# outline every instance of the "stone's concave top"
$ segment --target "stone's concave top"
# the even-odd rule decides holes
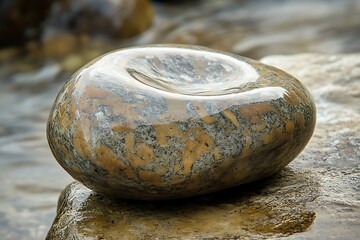
[[[300,82],[290,75],[280,70],[253,60],[210,49],[193,46],[154,45],[124,49],[104,55],[82,68],[69,79],[56,99],[49,117],[47,134],[50,147],[56,159],[69,174],[91,189],[107,194],[112,197],[151,200],[182,198],[213,192],[269,176],[279,171],[295,158],[306,145],[312,134],[315,124],[315,106],[310,95]]]
[[[200,47],[192,49],[184,47],[155,46],[135,47],[110,53],[97,61],[93,66],[98,69],[98,74],[106,75],[116,77],[118,81],[122,81],[125,84],[129,84],[145,90],[163,94],[201,96],[213,96],[239,93],[243,91],[242,87],[248,83],[254,82],[259,78],[259,74],[253,66],[237,57],[225,54]]]

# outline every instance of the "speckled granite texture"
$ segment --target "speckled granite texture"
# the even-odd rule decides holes
[[[285,70],[301,80],[314,97],[317,108],[317,122],[314,134],[304,151],[287,167],[273,177],[208,195],[171,201],[150,202],[122,200],[112,201],[107,197],[95,193],[77,182],[70,184],[61,194],[56,217],[46,239],[53,240],[70,238],[95,240],[102,239],[212,239],[242,239],[259,240],[263,239],[294,240],[326,240],[330,239],[345,240],[357,239],[360,234],[360,135],[360,104],[360,54],[341,55],[300,54],[289,56],[268,56],[262,61]]]
[[[53,106],[48,122],[48,140],[54,156],[66,171],[75,178],[90,188],[115,197],[152,200],[187,197],[215,191],[266,177],[279,171],[297,156],[311,137],[315,123],[315,106],[307,90],[295,78],[280,70],[249,59],[200,47],[168,46],[157,45],[120,50],[103,56],[88,64],[72,76],[60,92]]]

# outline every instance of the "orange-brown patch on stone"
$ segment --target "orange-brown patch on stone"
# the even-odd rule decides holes
[[[147,163],[147,162],[140,158],[138,155],[128,151],[125,152],[125,157],[131,164],[134,168],[141,166]]]
[[[72,95],[71,102],[71,106],[69,110],[69,113],[70,119],[75,119],[75,115],[77,110],[77,108],[74,97]]]
[[[205,116],[200,119],[207,124],[213,124],[211,123],[215,122],[215,120],[213,116]]]
[[[81,128],[83,135],[84,142],[87,141],[85,142],[89,141],[91,134],[92,129],[97,123],[96,121],[92,121],[87,118],[83,117],[80,117],[79,121],[75,124],[74,125],[76,129]]]
[[[174,168],[174,172],[178,172],[182,169],[181,168],[179,164],[175,164]]]
[[[152,148],[149,146],[145,144],[140,144],[142,145],[137,146],[135,150],[138,155],[147,162],[152,162],[155,156]]]
[[[124,164],[112,150],[105,146],[101,146],[96,150],[97,162],[95,162],[95,164],[103,169],[107,171],[112,175],[116,175],[119,171],[123,173],[126,177],[130,178],[134,178],[134,174],[132,170]]]
[[[215,147],[212,152],[213,156],[214,156],[215,160],[217,160],[221,159],[221,155],[220,151],[218,147]]]
[[[278,109],[277,111],[274,107],[267,103],[258,103],[254,104],[250,104],[245,106],[241,106],[239,109],[241,116],[247,119],[253,119],[254,117],[262,115],[269,112],[274,112],[279,115],[280,115]]]
[[[111,123],[111,128],[113,132],[120,133],[127,133],[132,130],[128,127],[123,125],[124,124]]]
[[[97,88],[90,85],[86,89],[90,88],[91,89],[90,93],[82,93],[87,94],[86,97],[83,97],[84,100],[79,103],[79,108],[84,112],[89,114],[93,112],[99,105],[103,105],[109,107],[109,108],[115,116],[122,116],[128,120],[126,124],[127,125],[131,126],[135,125],[134,120],[143,118],[142,116],[133,109],[138,108],[142,106],[132,104],[124,103],[117,97],[112,95],[111,91]]]
[[[71,122],[72,122],[69,118],[69,113],[68,115],[67,110],[65,104],[62,104],[59,108],[59,113],[57,117],[58,119],[58,124],[59,124],[58,128],[62,131],[67,131],[70,127]]]
[[[222,112],[222,113],[226,118],[230,120],[233,125],[237,128],[241,127],[240,126],[240,125],[236,117],[236,116],[231,110],[227,109]]]
[[[117,116],[121,116],[127,119],[129,126],[135,125],[134,119],[135,120],[142,119],[143,117],[133,109],[137,108],[141,106],[135,106],[132,104],[125,104],[119,103],[114,105],[109,105],[110,108],[113,114]]]
[[[164,166],[160,165],[156,167],[155,172],[160,175],[164,175],[167,171],[167,168]]]
[[[212,139],[201,128],[196,128],[196,129],[189,131],[188,134],[193,133],[195,136],[195,140],[189,139],[183,150],[183,155],[182,159],[184,167],[184,171],[183,172],[184,174],[188,174],[196,160],[200,159],[209,149],[213,149],[215,147]]]
[[[199,102],[193,102],[193,105],[195,110],[200,117],[202,121],[203,121],[207,124],[211,124],[216,120],[213,117],[209,115],[209,114],[203,105]]]
[[[164,183],[164,181],[162,180],[160,175],[155,172],[151,171],[141,170],[139,170],[139,179],[152,185],[159,186],[163,185]]]
[[[152,148],[149,146],[145,144],[140,144],[142,145],[136,146],[134,144],[134,136],[132,132],[129,132],[125,137],[125,147],[126,151],[125,152],[125,158],[129,161],[131,162],[132,166],[136,167],[151,163],[154,160],[155,156]]]
[[[96,164],[113,175],[117,166],[120,161],[116,155],[116,154],[111,151],[108,147],[104,146],[99,146],[101,147],[98,147],[95,153],[97,157],[95,158],[96,160],[95,164]]]
[[[128,125],[134,125],[134,120],[138,119],[142,119],[141,115],[134,110],[137,108],[141,108],[141,105],[137,104],[133,104],[125,103],[121,102],[120,99],[117,98],[113,96],[110,97],[106,99],[100,99],[99,102],[102,105],[108,106],[114,115],[122,116],[128,120]]]
[[[125,148],[128,149],[134,149],[134,134],[132,132],[128,133],[125,137]]]
[[[297,95],[291,92],[287,92],[287,94],[285,94],[285,97],[288,98],[289,102],[293,105],[298,105],[299,103],[299,101]]]
[[[302,99],[306,99],[307,98],[304,93],[303,91],[302,91],[298,88],[293,88],[293,91]]]
[[[188,140],[188,141],[184,149],[184,153],[182,158],[184,166],[184,174],[188,174],[189,173],[192,166],[198,158],[200,158],[205,151],[200,151],[204,148],[203,147],[197,147],[198,143],[194,140]]]
[[[59,122],[59,129],[67,131],[70,127],[71,122],[75,119],[76,106],[75,106],[74,102],[74,97],[71,95],[74,90],[74,84],[71,84],[66,87],[66,94],[62,96],[62,103],[60,104],[57,117]],[[68,106],[72,105],[71,106],[71,107]]]
[[[169,179],[169,183],[173,185],[178,184],[179,184],[185,181],[185,178],[183,176],[177,175],[172,175],[167,179]],[[179,190],[180,192],[182,191],[180,190]]]
[[[174,136],[180,136],[183,134],[182,131],[179,130],[176,124],[157,124],[159,125],[154,125],[155,131],[156,129],[157,144],[158,144],[163,147],[168,145],[167,137]]]
[[[292,134],[294,130],[294,122],[290,120],[288,120],[287,122],[286,120],[285,128],[287,133]]]
[[[120,166],[120,168],[127,178],[134,178],[134,176],[135,176],[133,171],[132,169],[128,167],[124,164],[125,165]]]
[[[84,138],[84,133],[81,127],[77,127],[75,132],[74,134],[73,143],[74,149],[79,155],[83,157],[87,157],[91,156],[92,151],[92,147],[87,143],[85,137]]]
[[[266,124],[265,123],[261,123],[257,125],[256,124],[257,131],[261,132],[262,131],[266,128]]]
[[[108,90],[104,89],[102,89],[98,87],[91,85],[86,85],[86,86],[82,94],[86,94],[87,97],[92,98],[107,98],[112,95],[112,92]]]
[[[73,165],[67,169],[69,170],[67,171],[70,171],[72,176],[74,175],[79,176],[83,175],[82,174],[83,169],[82,171],[78,166],[74,165]]]
[[[280,129],[276,127],[274,127],[267,133],[269,134],[264,135],[263,139],[263,143],[266,144],[268,144],[276,141],[280,141],[285,138],[288,134]]]
[[[96,108],[97,110],[98,100],[96,99],[84,98],[83,100],[79,102],[78,106],[78,110],[83,113],[87,114],[91,114],[93,113]]]
[[[305,119],[303,115],[299,113],[295,113],[295,120],[298,125],[298,127],[299,125],[301,129],[305,129]]]

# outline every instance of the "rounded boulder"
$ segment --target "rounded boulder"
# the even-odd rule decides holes
[[[283,71],[250,59],[202,47],[178,45],[148,45],[115,51],[96,59],[79,70],[68,80],[56,98],[49,117],[47,129],[48,142],[55,158],[70,175],[91,189],[116,198],[123,198],[147,200],[158,200],[188,197],[216,191],[263,178],[276,173],[292,161],[302,150],[310,139],[314,129],[316,112],[314,103],[309,93],[299,81]]]

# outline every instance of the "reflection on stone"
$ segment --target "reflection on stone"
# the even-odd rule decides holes
[[[103,56],[85,66],[73,75],[60,92],[54,104],[48,120],[48,138],[51,149],[56,159],[70,175],[92,189],[114,197],[149,200],[170,199],[188,197],[216,191],[269,176],[279,171],[295,158],[306,145],[312,134],[315,122],[315,106],[308,92],[300,82],[285,72],[249,59],[206,48],[192,46],[151,45],[120,50]]]

